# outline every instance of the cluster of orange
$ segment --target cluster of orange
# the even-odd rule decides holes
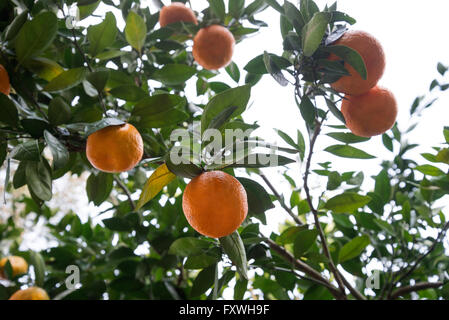
[[[8,260],[12,269],[12,276],[14,277],[18,275],[24,274],[28,272],[28,264],[24,258],[17,256],[9,256],[11,257],[6,257],[0,260],[0,279],[6,277],[4,272],[4,268]],[[29,287],[29,288],[16,291],[8,300],[48,300],[50,299],[47,293],[44,289],[37,287]]]
[[[195,230],[204,235],[216,238],[228,235],[237,229],[245,219],[248,211],[247,196],[245,190],[238,180],[230,175],[220,171],[204,172],[190,181],[185,190],[183,197],[183,210],[189,223]],[[129,124],[110,126],[95,132],[88,137],[86,149],[86,155],[92,165],[99,170],[107,172],[119,172],[131,170],[140,160],[143,154],[143,144],[141,136],[135,127]],[[206,69],[213,70],[221,68],[229,64],[232,58],[235,42],[233,35],[227,28],[219,25],[212,25],[200,29],[193,40],[193,56],[197,63]],[[181,21],[199,24],[193,11],[182,3],[176,2],[163,7],[160,13],[159,22],[162,27]]]
[[[397,104],[394,95],[387,89],[376,85],[385,71],[385,55],[382,47],[378,40],[368,33],[361,31],[347,31],[334,45],[343,45],[351,48],[358,52],[364,61],[367,72],[367,77],[364,81],[357,71],[345,62],[345,67],[351,75],[342,77],[338,80],[330,85],[336,91],[347,94],[342,102],[341,111],[346,121],[346,125],[354,134],[364,137],[369,137],[381,134],[387,131],[394,125],[397,115]],[[331,54],[329,60],[337,60],[341,59],[335,55]]]

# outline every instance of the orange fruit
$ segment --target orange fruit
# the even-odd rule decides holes
[[[204,68],[210,70],[216,70],[226,66],[231,62],[234,50],[235,40],[231,32],[225,27],[218,25],[213,25],[200,29],[194,38],[193,51],[192,51],[195,61]]]
[[[10,263],[12,268],[12,276],[14,277],[21,274],[27,273],[28,269],[28,264],[25,259],[19,256],[11,256],[9,257],[5,257],[0,260],[0,276],[4,277],[5,275],[3,270],[8,260],[9,260]]]
[[[31,287],[29,288],[17,291],[8,299],[10,300],[50,300],[50,299],[47,293],[44,289],[37,287]]]
[[[90,163],[99,170],[112,173],[128,171],[136,166],[140,161],[143,155],[143,141],[141,136],[137,129],[132,124],[125,124],[121,125],[115,125],[106,127],[91,134],[88,138],[86,148],[86,155]]]
[[[10,91],[10,81],[9,76],[6,70],[3,65],[0,64],[0,92],[6,95],[9,95]]]
[[[343,76],[338,80],[330,85],[336,91],[352,95],[359,95],[364,93],[375,86],[384,73],[385,65],[386,64],[384,51],[378,40],[368,33],[361,31],[348,31],[332,45],[343,45],[352,48],[360,54],[365,63],[367,72],[367,79],[364,81],[357,71],[345,62],[344,66],[349,72],[351,76]],[[329,60],[341,60],[341,58],[333,54],[329,56]]]
[[[187,7],[183,3],[175,2],[171,4],[162,8],[159,15],[159,22],[161,27],[165,27],[169,24],[178,22],[182,21],[183,22],[190,22],[195,24],[199,24],[193,10]]]
[[[397,114],[397,104],[394,95],[387,89],[377,86],[362,95],[356,96],[346,96],[342,103],[341,111],[346,121],[346,126],[356,135],[363,137],[369,137],[381,134],[392,128],[396,120]]]
[[[245,189],[237,179],[230,175],[221,171],[211,171],[202,173],[191,180],[186,187],[184,192],[182,205],[185,216],[189,224],[198,232],[203,235],[214,238],[218,238],[226,236],[232,233],[239,227],[246,217],[248,210],[247,195]]]

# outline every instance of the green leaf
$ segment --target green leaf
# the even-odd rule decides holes
[[[314,14],[311,20],[306,24],[302,30],[302,42],[303,52],[305,56],[309,57],[313,55],[320,45],[325,33],[327,25],[329,22],[331,14],[324,12],[319,12]]]
[[[205,107],[201,119],[201,134],[207,129],[214,118],[220,114],[223,110],[232,106],[238,107],[232,114],[230,118],[240,115],[245,110],[249,100],[251,90],[251,86],[247,85],[242,86],[226,90],[214,96]]]
[[[4,38],[7,42],[15,38],[20,30],[27,20],[28,15],[29,11],[25,9],[22,13],[15,17],[11,24],[5,29],[5,34]]]
[[[293,252],[295,257],[298,258],[302,257],[310,248],[315,242],[317,238],[319,232],[315,229],[312,230],[304,230],[299,232],[296,236],[294,242]]]
[[[447,72],[448,68],[449,67],[447,67],[441,63],[439,62],[437,65],[437,70],[443,77],[446,72]]]
[[[334,145],[328,147],[324,150],[337,156],[345,158],[364,159],[371,159],[375,158],[375,157],[367,153],[366,152],[351,146],[347,145]]]
[[[0,114],[0,122],[4,123],[12,127],[16,127],[18,123],[19,120],[18,111],[13,101],[7,96],[2,93],[0,93],[0,102],[1,110],[2,110]]]
[[[58,27],[57,25],[58,21],[56,16],[53,12],[43,11],[36,16],[32,21],[27,21],[20,30],[15,41],[15,47],[18,60],[20,65],[26,60],[27,60],[40,54],[46,50],[52,43],[56,35]]]
[[[382,133],[382,140],[383,144],[389,151],[393,152],[393,139],[392,141],[391,137],[384,133],[383,135]]]
[[[239,279],[237,280],[235,285],[234,288],[234,297],[233,295],[234,300],[241,300],[244,298],[244,294],[246,293],[248,285],[248,280],[239,278],[241,279]],[[449,294],[448,295],[449,297]]]
[[[45,273],[45,263],[43,258],[41,254],[37,252],[33,251],[30,251],[30,256],[31,264],[32,264],[34,268],[35,280],[35,284],[40,287],[44,287]]]
[[[89,16],[96,10],[99,5],[101,1],[102,0],[92,0],[88,2],[91,4],[81,5],[78,1],[79,16],[80,20],[82,20]]]
[[[56,126],[58,125],[65,124],[69,122],[71,118],[71,109],[70,107],[65,101],[62,97],[56,97],[49,103],[48,115],[50,123]]]
[[[102,92],[104,89],[109,78],[109,70],[98,70],[100,71],[95,71],[89,74],[86,78],[86,79],[97,91],[98,92]]]
[[[302,34],[303,26],[304,28],[305,22],[303,16],[296,6],[295,6],[291,3],[288,1],[284,1],[284,11],[287,18],[292,24],[294,27],[298,35]]]
[[[105,227],[111,230],[116,231],[123,231],[121,232],[127,231],[131,231],[132,227],[130,223],[124,218],[118,217],[111,217],[113,218],[103,219],[102,222],[104,223]]]
[[[167,155],[165,159],[168,170],[178,176],[187,178],[192,179],[202,173],[203,171],[199,166],[189,161],[188,159],[182,158],[182,154],[173,154],[177,152],[177,149],[172,149]],[[187,163],[183,163],[175,164],[173,163],[172,159],[176,158],[186,162]]]
[[[350,241],[344,245],[341,249],[339,253],[339,261],[342,262],[352,259],[360,255],[364,250],[370,243],[370,241],[369,236],[365,235],[354,238]]]
[[[275,80],[282,86],[287,86],[289,83],[278,66],[276,64],[271,58],[271,57],[265,50],[264,52],[264,57],[263,55],[264,62],[266,69]]]
[[[40,148],[37,140],[30,140],[18,145],[10,152],[9,157],[9,158],[21,161],[27,161],[25,160],[34,161],[39,161],[41,149]]]
[[[89,202],[91,201],[97,206],[104,202],[109,196],[112,190],[113,186],[113,175],[109,173],[101,172],[96,173],[92,173],[87,180],[86,186],[86,190]]]
[[[174,85],[179,85],[184,83],[193,76],[196,72],[196,68],[194,67],[183,64],[165,64],[162,68],[157,70],[153,72],[152,78],[163,83],[164,84],[169,86]]]
[[[335,132],[325,134],[341,142],[349,144],[353,143],[357,143],[364,142],[370,140],[370,138],[360,137],[355,135],[351,133]]]
[[[221,253],[214,255],[213,256],[209,254],[204,253],[202,254],[196,255],[188,257],[184,265],[185,270],[186,269],[202,269],[210,266],[210,265],[218,263],[221,259]],[[217,249],[219,248],[214,248]]]
[[[270,6],[276,10],[282,15],[284,15],[284,10],[282,6],[276,1],[278,0],[265,0],[266,3]]]
[[[280,155],[272,154],[253,153],[244,158],[239,160],[232,164],[231,164],[226,167],[233,168],[263,168],[268,167],[283,166],[292,163],[297,162],[294,160]]]
[[[180,238],[174,241],[171,245],[168,252],[170,254],[185,257],[193,256],[198,255],[204,253],[205,249],[209,248],[212,244],[210,242],[200,239],[192,237],[183,237],[185,238]]]
[[[131,114],[132,116],[131,120],[137,122],[140,126],[149,128],[152,127],[154,128],[161,127],[178,123],[187,119],[188,115],[184,112],[178,109],[186,104],[185,99],[177,95],[171,94],[158,94],[150,97],[147,97],[139,101],[134,107]]]
[[[346,124],[346,121],[343,115],[340,110],[339,110],[334,102],[326,98],[326,103],[329,109],[335,117],[341,121],[342,123]]]
[[[204,293],[210,288],[214,285],[216,273],[217,271],[217,266],[218,265],[214,264],[202,270],[198,275],[193,282],[192,288],[190,292],[190,297],[195,297],[199,296]]]
[[[244,187],[247,194],[248,203],[248,207],[249,211],[258,214],[263,214],[267,210],[274,208],[274,206],[269,195],[266,191],[260,184],[253,180],[247,178],[239,177],[237,179]]]
[[[225,15],[226,14],[225,9],[225,5],[223,0],[208,0],[210,8],[213,14],[222,21],[224,21]]]
[[[24,64],[26,67],[28,69],[37,75],[41,78],[49,82],[62,73],[64,70],[58,63],[49,59],[41,57],[36,57],[26,61]]]
[[[124,31],[127,42],[135,49],[140,53],[145,41],[147,31],[147,27],[144,20],[137,13],[133,11],[129,11],[126,21],[126,25]]]
[[[434,166],[427,164],[425,165],[420,165],[415,168],[417,170],[426,175],[433,176],[441,176],[446,174],[440,169]]]
[[[367,80],[367,72],[365,63],[363,59],[358,52],[346,46],[340,45],[334,45],[328,46],[322,49],[327,52],[332,53],[341,58],[347,63],[351,66],[359,73],[363,80]]]
[[[262,55],[257,56],[247,63],[243,70],[245,70],[250,73],[256,75],[260,75],[267,74],[268,72],[265,65],[264,58],[264,54],[260,54]],[[285,69],[290,66],[291,66],[291,63],[286,59],[273,54],[269,54],[272,61],[281,69]]]
[[[137,210],[143,207],[146,203],[152,199],[167,185],[176,178],[176,175],[169,171],[166,164],[162,164],[155,170],[145,184],[142,190],[137,206]]]
[[[54,170],[58,170],[62,168],[68,163],[70,155],[66,147],[56,138],[48,131],[46,129],[44,132],[44,137],[52,153],[53,157],[53,168]]]
[[[324,208],[331,210],[335,213],[350,213],[368,204],[371,200],[370,196],[365,196],[352,192],[346,192],[336,196],[328,200],[324,206]]]
[[[242,278],[248,279],[247,273],[248,269],[248,265],[245,248],[242,240],[238,231],[234,231],[233,233],[225,237],[219,238],[220,243],[225,252],[233,263],[237,268],[237,270]]]
[[[56,77],[47,84],[44,88],[45,91],[52,92],[57,92],[66,90],[74,87],[79,84],[83,81],[87,74],[87,69],[80,67],[81,68],[76,68],[65,71]]]
[[[31,192],[43,201],[47,201],[51,200],[52,196],[52,184],[51,169],[50,167],[44,158],[41,158],[40,161],[31,161],[27,164],[26,171],[26,178],[27,184]]]
[[[375,181],[375,188],[374,192],[379,195],[379,196],[385,204],[386,203],[390,200],[391,195],[391,191],[390,178],[386,170],[383,170],[376,176]]]
[[[107,12],[104,20],[99,24],[88,27],[87,32],[87,37],[90,44],[89,48],[89,52],[93,57],[100,53],[105,49],[113,44],[116,38],[118,32],[116,18],[112,12]]]
[[[301,98],[301,100],[299,104],[297,100],[295,95],[295,100],[302,116],[306,123],[310,125],[311,127],[314,123],[316,114],[316,110],[315,107],[307,95],[306,97],[306,95]]]
[[[230,106],[219,113],[210,123],[208,129],[220,129],[230,120],[232,115],[234,112],[238,107],[236,106]]]
[[[109,92],[110,94],[117,98],[127,101],[131,102],[135,102],[141,100],[147,96],[147,94],[140,88],[134,85],[130,85],[124,84],[126,85],[122,85],[112,88]]]
[[[241,16],[244,10],[245,2],[245,0],[229,0],[229,12],[234,18],[239,19]]]
[[[238,84],[238,83],[240,79],[240,72],[238,67],[236,63],[235,62],[231,62],[228,66],[225,67],[225,70],[232,79]]]

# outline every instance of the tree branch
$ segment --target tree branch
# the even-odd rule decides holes
[[[389,296],[389,299],[396,299],[401,296],[403,296],[412,292],[414,292],[431,288],[437,288],[442,286],[445,284],[442,282],[421,282],[414,285],[412,285],[404,286],[399,288],[395,291]]]
[[[325,278],[317,271],[302,261],[294,258],[286,249],[280,246],[270,239],[265,237],[264,241],[268,243],[271,249],[277,253],[292,265],[298,270],[303,272],[309,276],[311,280],[315,281],[319,284],[324,286],[329,289],[329,290],[334,297],[339,300],[343,300],[346,299],[346,295],[339,290],[339,289],[335,287]]]
[[[406,273],[401,276],[396,282],[395,280],[393,287],[398,283],[402,281],[412,274],[415,269],[416,269],[423,259],[424,259],[434,250],[436,246],[444,237],[446,233],[446,232],[449,228],[449,221],[448,221],[441,230],[432,245],[425,254],[421,255]]]
[[[298,225],[303,225],[303,224],[294,213],[291,208],[288,207],[285,203],[282,197],[271,183],[263,173],[259,174],[264,181],[273,193],[278,200],[281,205],[284,209],[292,218]]]
[[[322,122],[316,121],[315,129],[312,136],[310,140],[310,144],[309,151],[306,163],[306,167],[304,177],[304,188],[309,206],[312,213],[313,213],[315,225],[318,231],[321,243],[322,243],[324,254],[328,258],[329,262],[329,267],[334,275],[339,287],[343,294],[345,294],[345,285],[343,282],[342,277],[338,270],[334,264],[328,248],[325,236],[318,217],[318,213],[312,202],[312,200],[308,184],[308,178],[310,173],[310,169],[312,158],[314,146],[321,129]]]
[[[118,177],[114,175],[114,179],[119,187],[124,191],[128,198],[128,200],[131,206],[133,211],[136,210],[136,206],[133,200],[132,199],[130,191],[128,189],[124,183]]]

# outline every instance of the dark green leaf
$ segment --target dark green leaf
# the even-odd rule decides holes
[[[56,97],[49,103],[48,115],[50,123],[56,126],[58,125],[65,124],[69,122],[71,118],[71,109],[70,107],[65,101],[62,97]]]
[[[225,237],[219,238],[220,243],[223,248],[225,252],[236,267],[241,277],[245,279],[248,279],[247,273],[248,269],[248,265],[245,248],[243,244],[242,240],[238,231],[234,231],[233,233]]]
[[[364,206],[370,202],[371,198],[367,196],[360,195],[356,193],[352,192],[346,192],[336,196],[332,198],[327,201],[324,207],[327,209],[331,210],[335,213],[350,213]]]
[[[369,154],[364,151],[348,145],[334,145],[326,148],[325,151],[326,151],[340,157],[348,158],[363,159],[371,159],[375,158],[375,157]]]
[[[364,142],[370,140],[370,138],[360,137],[355,135],[351,133],[335,132],[330,132],[332,133],[327,133],[327,135],[337,140],[347,144]]]
[[[56,138],[48,131],[46,129],[44,132],[44,137],[52,153],[53,157],[53,168],[54,170],[58,170],[62,168],[68,163],[70,155],[66,147]]]
[[[10,126],[15,127],[17,126],[19,118],[17,109],[13,101],[6,96],[2,93],[0,93],[0,107],[1,105],[0,121]]]
[[[358,52],[346,46],[338,45],[328,46],[322,49],[326,51],[332,53],[341,58],[358,72],[362,78],[362,79],[367,80],[367,74],[365,62]]]
[[[171,245],[169,251],[170,254],[186,257],[197,255],[203,253],[205,249],[209,248],[211,244],[210,242],[196,238],[190,237],[185,237],[175,240]]]
[[[95,56],[103,51],[105,49],[113,44],[117,35],[118,31],[116,24],[117,24],[114,14],[111,12],[107,12],[104,20],[99,24],[91,26],[87,29],[87,37],[90,44],[89,49],[90,55]]]
[[[101,172],[96,173],[98,174],[92,173],[87,180],[86,186],[86,190],[89,201],[91,201],[97,206],[104,202],[109,196],[112,190],[113,184],[113,175],[109,173]]]
[[[134,85],[121,85],[116,87],[115,87],[110,90],[109,93],[115,97],[125,100],[125,101],[134,102],[141,100],[147,96],[147,94],[140,88]]]
[[[294,249],[293,249],[295,258],[299,258],[302,257],[304,253],[306,253],[309,249],[315,242],[317,238],[318,234],[318,230],[312,229],[314,230],[305,230],[301,231],[297,234],[295,239],[294,242]]]
[[[52,197],[52,184],[51,169],[50,167],[44,158],[41,158],[40,161],[32,161],[28,162],[26,169],[26,178],[29,189],[36,196],[43,201],[49,201]]]
[[[83,81],[87,74],[87,69],[80,67],[81,68],[76,68],[65,71],[56,77],[47,84],[44,88],[45,91],[52,92],[56,92],[66,90],[74,87],[79,84]]]
[[[227,66],[226,65],[225,70],[233,80],[237,83],[239,82],[240,76],[240,72],[238,67],[236,63],[232,62]]]
[[[156,70],[153,74],[154,79],[163,83],[168,86],[173,85],[179,85],[184,83],[196,73],[196,69],[190,66],[182,64],[168,64],[160,69]]]
[[[306,24],[302,30],[302,43],[303,51],[304,55],[309,57],[313,55],[318,48],[325,34],[326,28],[331,16],[329,13],[323,12],[319,12],[314,14],[311,20]]]
[[[27,21],[20,30],[15,41],[15,47],[18,60],[20,64],[26,60],[36,56],[44,52],[53,41],[56,35],[58,27],[57,24],[57,16],[52,12],[42,11],[31,21]]]
[[[192,288],[190,292],[190,297],[195,297],[199,296],[204,293],[210,288],[214,285],[216,273],[217,271],[217,266],[218,265],[214,264],[202,270],[198,275],[193,282]]]
[[[342,247],[339,253],[339,261],[342,262],[352,259],[360,255],[364,250],[370,243],[370,238],[366,235],[362,235],[364,236],[360,236],[353,239]]]

